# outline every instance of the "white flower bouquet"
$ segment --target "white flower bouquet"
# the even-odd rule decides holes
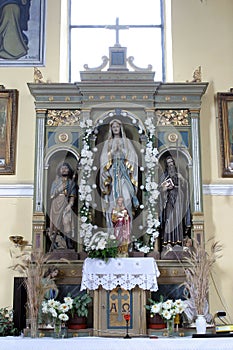
[[[146,305],[145,308],[150,311],[150,316],[153,317],[157,314],[158,314],[166,321],[170,320],[175,318],[177,314],[182,314],[185,309],[185,304],[183,300],[179,299],[174,300],[169,299],[165,301],[163,301],[157,302],[149,298],[150,305]]]
[[[101,231],[99,231],[90,237],[86,238],[84,242],[85,246],[85,249],[88,254],[89,258],[96,258],[106,260],[117,257],[118,251],[118,243],[114,234],[110,234],[107,232]]]
[[[73,301],[74,300],[70,297],[64,297],[64,302],[62,303],[53,299],[45,300],[42,303],[42,314],[46,314],[51,320],[53,324],[60,323],[64,323],[68,321],[69,317],[67,313],[72,309]]]

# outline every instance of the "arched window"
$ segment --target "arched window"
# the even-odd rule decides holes
[[[150,63],[156,73],[155,78],[156,81],[165,81],[164,36],[164,0],[146,0],[138,3],[134,0],[120,0],[116,1],[102,0],[95,1],[91,0],[69,0],[69,81],[73,82],[80,81],[79,72],[84,70],[83,66],[87,63],[89,67],[96,67],[102,64],[102,56],[108,56],[109,48],[116,45],[120,45],[127,48],[127,57],[134,56],[134,63],[137,67],[146,68]]]

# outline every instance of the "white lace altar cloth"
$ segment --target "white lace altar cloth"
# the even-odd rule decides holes
[[[157,291],[158,289],[157,278],[160,274],[156,262],[153,258],[143,258],[111,258],[106,262],[102,260],[88,258],[84,261],[82,277],[81,290],[87,289],[92,290],[96,290],[100,285],[106,290],[111,290],[119,286],[126,290],[130,290],[137,286],[144,290]]]

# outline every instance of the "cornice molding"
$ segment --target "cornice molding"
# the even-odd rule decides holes
[[[15,198],[21,198],[23,197],[28,198],[32,198],[33,196],[33,191],[34,187],[33,184],[1,184],[0,187],[0,197],[4,198],[5,197],[10,198],[14,197]]]
[[[220,196],[233,196],[233,184],[203,184],[203,195]]]

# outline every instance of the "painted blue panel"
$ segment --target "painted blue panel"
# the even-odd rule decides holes
[[[189,131],[182,131],[180,132],[182,139],[182,145],[186,145],[184,146],[189,147],[189,140],[188,135],[189,137],[188,132]]]
[[[55,133],[53,132],[48,132],[48,148],[54,146],[55,144]]]
[[[77,148],[79,147],[79,137],[80,137],[78,132],[72,132],[72,145]]]
[[[132,329],[133,325],[133,294],[132,290],[128,291],[123,290],[120,288],[118,289],[119,293],[119,296],[116,301],[120,301],[121,308],[119,311],[116,304],[116,312],[118,313],[119,321],[120,323],[124,318],[123,319],[124,312],[126,312],[128,313],[128,309],[129,309],[130,317],[130,321],[128,327],[130,329]],[[110,293],[112,292],[108,291],[107,294],[107,306],[106,310],[107,316],[107,329],[126,329],[126,323],[125,321],[125,326],[111,326],[110,321],[110,308],[111,302],[110,297],[111,299]],[[123,293],[125,292],[129,293],[129,297],[130,299],[129,304],[124,302],[125,299]],[[121,295],[122,292],[122,297]]]

